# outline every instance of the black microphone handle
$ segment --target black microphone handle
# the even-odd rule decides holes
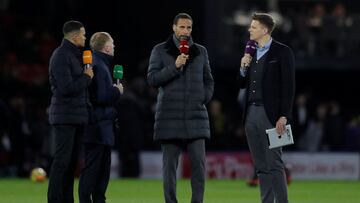
[[[86,69],[90,68],[91,66],[91,64],[85,64],[84,67]]]
[[[117,79],[117,85],[121,84],[120,83],[120,79],[118,77]]]

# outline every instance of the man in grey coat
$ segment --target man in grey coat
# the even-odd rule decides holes
[[[191,169],[192,203],[199,203],[203,202],[205,179],[205,138],[210,138],[210,130],[207,110],[205,104],[209,102],[213,93],[214,84],[209,63],[207,51],[204,47],[192,41],[191,34],[193,21],[190,15],[184,13],[180,13],[174,18],[173,25],[173,33],[168,40],[155,46],[152,51],[149,63],[148,76],[147,74],[148,83],[152,86],[158,88],[158,92],[154,130],[154,140],[160,141],[163,154],[163,182],[165,203],[177,203],[176,194],[176,172],[178,164],[178,159],[182,149],[188,150]],[[188,37],[189,53],[179,53],[180,39]]]

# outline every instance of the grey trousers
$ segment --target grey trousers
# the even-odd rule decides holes
[[[190,162],[191,174],[191,182],[192,194],[191,203],[202,203],[203,201],[205,182],[205,139],[196,139],[194,140],[179,140],[163,141],[161,145],[162,150],[163,154],[163,186],[165,201],[167,203],[178,203],[176,196],[176,179],[179,155],[183,149],[187,149],[189,157]]]
[[[260,186],[260,190],[262,203],[274,203],[274,199],[276,203],[288,203],[287,188],[284,169],[284,164],[281,158],[282,152],[282,148],[269,149],[268,146],[269,146],[267,136],[264,130],[275,127],[270,123],[265,112],[264,106],[260,106],[250,105],[247,112],[245,124],[245,129],[247,137],[249,147],[254,164],[256,172],[259,178]]]

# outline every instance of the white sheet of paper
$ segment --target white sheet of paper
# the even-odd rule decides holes
[[[269,145],[269,149],[271,149],[288,145],[294,144],[294,142],[291,127],[289,123],[286,127],[285,133],[282,135],[281,136],[277,133],[276,128],[274,128],[266,130],[266,134],[268,135]]]

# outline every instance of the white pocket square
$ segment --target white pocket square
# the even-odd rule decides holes
[[[270,61],[268,62],[270,63],[275,63],[279,60],[272,60]]]

